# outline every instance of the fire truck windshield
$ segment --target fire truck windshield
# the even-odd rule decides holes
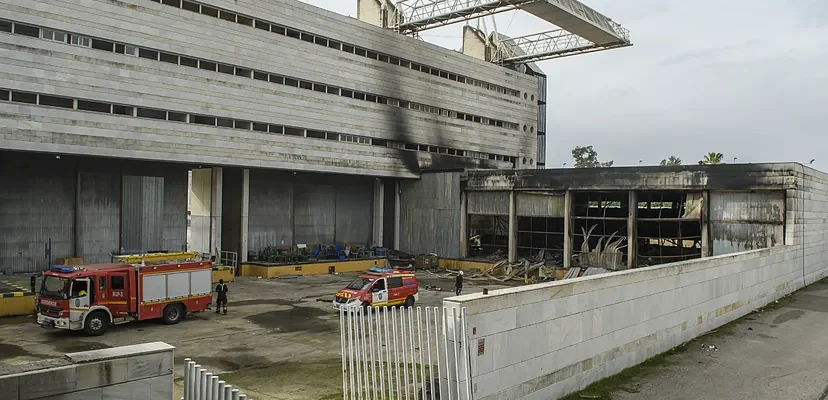
[[[373,280],[371,279],[366,278],[362,277],[358,277],[350,283],[347,287],[347,289],[356,290],[366,290]]]
[[[43,281],[40,294],[42,296],[58,299],[67,299],[70,281],[68,279],[64,278],[46,275]]]

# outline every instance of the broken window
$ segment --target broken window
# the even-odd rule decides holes
[[[638,240],[636,266],[641,267],[698,258],[702,257],[701,246],[701,231],[702,197],[701,193],[690,193],[667,191],[638,193],[637,216],[637,230]]]
[[[576,192],[573,196],[572,212],[573,242],[573,265],[585,267],[596,267],[614,270],[627,268],[627,227],[629,208],[629,195],[627,191],[618,192]]]
[[[504,257],[508,252],[508,216],[496,215],[489,215],[469,214],[469,257],[476,257],[493,256]]]

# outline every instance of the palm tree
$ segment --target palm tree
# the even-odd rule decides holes
[[[662,160],[660,165],[663,166],[670,166],[681,165],[683,161],[679,158],[674,156],[670,156],[668,159],[664,159]]]
[[[723,158],[723,153],[711,152],[704,156],[704,161],[703,159],[704,164],[710,165],[715,164],[719,164],[722,162]]]

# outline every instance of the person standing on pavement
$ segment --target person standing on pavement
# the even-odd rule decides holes
[[[457,295],[459,296],[462,290],[463,286],[463,271],[460,271],[456,278],[455,284],[456,294]]]
[[[31,292],[34,293],[36,292],[35,288],[36,284],[36,275],[31,275],[30,280],[30,282]]]
[[[225,316],[227,313],[227,293],[228,289],[226,284],[222,281],[224,280],[220,278],[219,283],[216,287],[217,296],[216,297],[216,306],[217,304],[216,312],[217,314],[222,311]]]

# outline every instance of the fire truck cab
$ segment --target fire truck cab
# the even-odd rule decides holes
[[[212,301],[211,275],[212,265],[208,260],[195,262],[161,263],[155,265],[114,263],[79,266],[53,266],[44,275],[38,298],[38,324],[43,327],[71,330],[81,330],[90,335],[102,335],[110,325],[142,320],[161,318],[168,324],[176,324],[186,317],[187,313],[205,311]]]

